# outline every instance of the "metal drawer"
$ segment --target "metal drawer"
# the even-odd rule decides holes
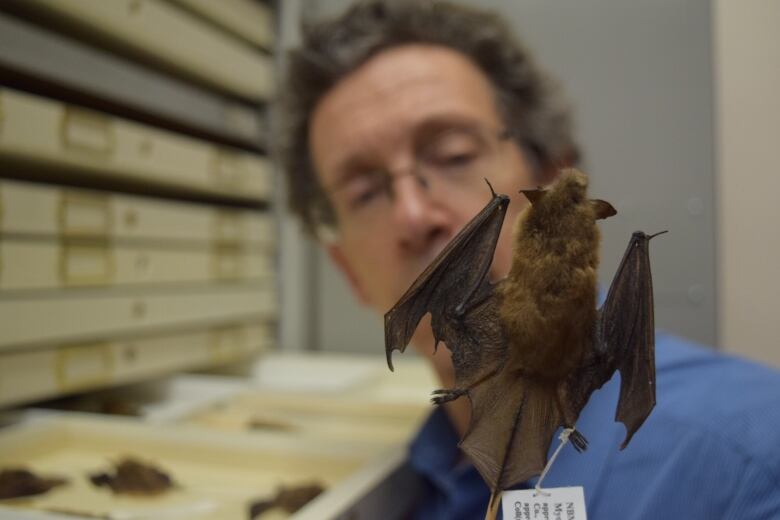
[[[174,371],[229,363],[250,357],[272,347],[275,341],[273,325],[262,322],[235,322],[230,321],[210,327],[180,330],[153,335],[129,336],[78,343],[55,343],[36,349],[0,353],[0,406],[7,406],[101,387],[133,382]]]
[[[264,101],[272,95],[274,87],[274,64],[270,56],[200,19],[165,1],[155,0],[23,0],[16,3],[20,9],[41,16],[46,24],[58,23],[76,34],[89,34],[100,45],[107,45],[133,58],[164,68],[222,91],[253,101]],[[263,19],[253,20],[263,25]]]
[[[233,244],[252,249],[271,249],[275,242],[275,229],[272,216],[265,212],[242,210],[179,202],[167,202],[139,197],[13,181],[0,181],[0,235],[22,235],[64,238],[103,238],[117,241],[160,242],[168,246],[200,244]]]
[[[48,241],[0,238],[0,291],[61,289],[71,287],[104,286],[108,287],[147,284],[171,284],[206,283],[224,281],[270,281],[274,276],[274,258],[271,253],[259,251],[250,252],[240,247],[218,246],[207,248],[164,249],[152,246],[115,244],[104,240],[76,240]]]
[[[0,350],[28,348],[55,342],[86,341],[129,333],[153,332],[157,330],[217,323],[228,320],[273,319],[277,312],[277,300],[274,288],[267,285],[233,284],[179,290],[175,292],[146,288],[142,291],[111,289],[75,289],[21,297],[0,298]]]
[[[171,0],[174,2],[195,12],[219,26],[255,45],[269,49],[274,48],[275,34],[273,23],[273,12],[269,6],[255,0],[221,0],[217,2],[210,0]]]
[[[264,157],[224,147],[32,95],[3,88],[0,92],[0,158],[11,166],[45,168],[65,178],[75,172],[97,179],[142,183],[151,187],[163,187],[189,193],[211,194],[251,201],[266,201],[271,197],[272,184],[269,160]]]

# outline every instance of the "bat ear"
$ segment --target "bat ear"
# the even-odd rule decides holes
[[[521,193],[530,201],[533,206],[546,195],[546,191],[540,188],[538,188],[534,190],[520,190],[520,194]]]
[[[590,203],[594,210],[596,216],[596,220],[606,219],[613,216],[617,214],[616,210],[609,202],[599,199],[591,199]]]

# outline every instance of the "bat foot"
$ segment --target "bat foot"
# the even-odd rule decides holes
[[[588,442],[586,438],[579,432],[573,428],[569,435],[569,440],[574,448],[580,453],[586,451],[588,446]]]
[[[455,400],[459,398],[468,393],[468,389],[437,389],[432,392],[431,402],[435,404],[439,405]]]

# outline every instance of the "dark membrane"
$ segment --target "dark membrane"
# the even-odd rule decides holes
[[[269,510],[277,508],[281,509],[290,514],[295,513],[324,491],[324,487],[317,483],[312,483],[299,486],[289,487],[280,487],[274,497],[270,499],[259,500],[251,503],[249,510],[249,519],[253,520]]]
[[[173,479],[164,471],[154,466],[129,457],[126,457],[116,464],[114,473],[103,472],[90,475],[90,480],[94,485],[99,487],[104,486],[109,488],[115,493],[141,495],[157,495],[167,491],[175,486]]]
[[[68,483],[67,479],[56,477],[42,477],[37,475],[25,468],[9,468],[0,470],[0,499],[8,499],[40,495],[45,493],[53,488]]]

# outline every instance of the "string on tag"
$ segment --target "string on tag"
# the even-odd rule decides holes
[[[542,482],[558,456],[560,452],[568,441],[570,436],[576,430],[573,428],[565,428],[559,436],[560,443],[548,461],[535,487],[534,493],[534,497],[541,495],[544,496],[549,496],[549,493],[542,491]]]

